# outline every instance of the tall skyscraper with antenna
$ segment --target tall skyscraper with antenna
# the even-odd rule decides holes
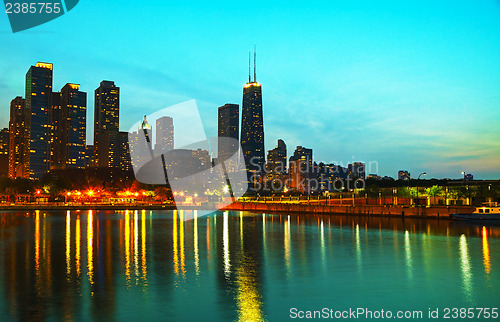
[[[254,47],[254,77],[253,81],[251,80],[250,67],[250,52],[249,55],[249,81],[244,85],[243,90],[242,118],[241,125],[241,146],[245,161],[249,183],[249,188],[255,190],[256,182],[261,181],[261,176],[264,170],[265,161],[264,138],[262,95],[261,84],[256,81],[256,51]]]

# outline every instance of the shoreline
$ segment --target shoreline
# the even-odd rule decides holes
[[[406,205],[330,205],[314,203],[307,204],[302,202],[302,204],[263,202],[235,202],[225,207],[224,210],[230,210],[256,212],[285,213],[305,213],[312,214],[360,216],[395,217],[399,217],[443,219],[451,219],[450,214],[457,213],[470,213],[476,208],[473,206],[441,206],[419,207],[414,207]]]
[[[438,218],[450,219],[450,214],[460,212],[473,212],[474,206],[445,206],[413,207],[405,205],[330,205],[314,203],[306,204],[307,203],[298,204],[269,202],[265,203],[259,202],[236,202],[218,210],[223,210],[258,212],[256,213],[265,212],[278,214],[283,213],[308,214],[340,215],[395,217]],[[190,205],[160,204],[48,204],[19,204],[17,205],[0,205],[0,211],[55,210],[177,210],[217,210],[216,207],[207,207]]]

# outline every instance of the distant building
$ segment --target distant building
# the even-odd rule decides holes
[[[235,104],[226,104],[218,108],[218,161],[225,161],[238,152],[239,146],[239,105]],[[237,165],[237,161],[232,164],[226,164],[227,171],[234,170]]]
[[[285,142],[279,138],[277,145],[274,149],[268,151],[266,164],[267,180],[270,184],[270,187],[274,189],[272,190],[284,188],[285,183],[286,179],[287,167],[287,148]],[[272,184],[273,180],[280,180],[279,184]]]
[[[10,108],[9,135],[9,178],[29,178],[29,168],[25,167],[29,165],[28,159],[29,155],[29,150],[25,143],[26,143],[25,136],[28,133],[26,123],[25,100],[19,96],[11,101]]]
[[[314,177],[312,157],[312,149],[305,148],[301,146],[297,146],[296,150],[295,150],[293,155],[289,159],[289,179],[288,181],[289,185],[289,189],[296,192],[308,194],[311,192],[311,188],[316,188],[311,186],[311,179]]]
[[[35,66],[31,66],[26,75],[26,96],[25,104],[26,110],[25,114],[27,134],[24,135],[24,147],[30,154],[25,166],[29,167],[29,178],[41,178],[43,174],[49,170],[50,166],[51,153],[50,146],[51,135],[50,118],[50,111],[52,107],[52,88],[53,66],[51,63],[46,63],[38,62]]]
[[[361,162],[352,162],[354,163],[348,165],[348,174],[350,178],[356,178],[364,180],[365,178],[365,167],[366,169],[365,163]]]
[[[331,164],[325,164],[321,161],[316,168],[317,179],[319,183],[318,191],[340,191],[344,186],[344,181],[341,179],[346,179],[348,175],[348,169],[343,167],[339,165]]]
[[[464,175],[464,180],[467,181],[473,181],[473,175],[471,173],[467,173],[465,174]]]
[[[0,177],[7,177],[9,173],[9,129],[7,128],[3,128],[5,129],[0,130]]]
[[[156,155],[162,154],[166,152],[170,151],[174,149],[174,129],[173,118],[166,116],[156,119],[156,141],[154,149]]]
[[[411,179],[410,173],[408,171],[404,170],[400,170],[399,172],[398,170],[398,180],[404,180],[406,181]]]
[[[94,111],[94,163],[96,167],[119,167],[119,161],[115,156],[117,153],[119,125],[119,104],[120,88],[116,86],[113,81],[102,81],[99,87],[95,90]]]
[[[374,174],[369,174],[367,177],[367,179],[382,180],[382,177],[380,175]]]

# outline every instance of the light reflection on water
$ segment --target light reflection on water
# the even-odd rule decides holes
[[[17,213],[7,212],[0,215],[0,320],[76,319],[84,320],[118,318],[122,319],[221,320],[253,321],[286,319],[291,306],[312,309],[334,306],[339,309],[359,306],[374,308],[423,309],[439,306],[443,307],[496,306],[495,290],[500,287],[500,273],[497,267],[500,262],[500,229],[496,227],[466,225],[448,221],[335,216],[310,216],[254,214],[243,212],[224,212],[209,214],[202,211],[143,211],[114,212],[94,211],[80,211]]]

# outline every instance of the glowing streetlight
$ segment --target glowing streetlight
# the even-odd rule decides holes
[[[426,173],[427,172],[423,172],[421,173],[420,173],[417,179],[417,200],[418,206],[420,205],[419,198],[419,184],[420,176],[424,175],[425,177]]]
[[[224,193],[228,193],[229,191],[229,186],[227,185],[225,185],[223,189]]]

